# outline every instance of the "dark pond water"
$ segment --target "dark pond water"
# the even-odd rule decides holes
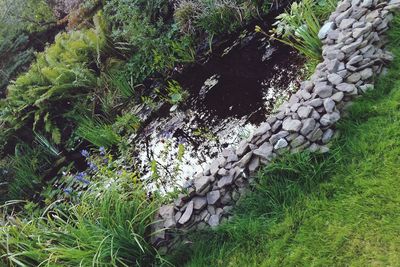
[[[253,31],[254,27],[252,24],[248,29],[243,30],[230,38],[201,63],[191,66],[175,77],[181,86],[190,93],[189,98],[176,109],[162,108],[159,113],[146,123],[146,127],[132,140],[136,147],[135,157],[143,178],[157,180],[152,186],[167,190],[175,185],[184,185],[186,180],[192,178],[194,173],[200,170],[225,147],[234,146],[242,139],[250,135],[251,131],[265,119],[277,105],[297,90],[301,75],[302,58],[291,48],[276,42],[271,42],[261,35]]]

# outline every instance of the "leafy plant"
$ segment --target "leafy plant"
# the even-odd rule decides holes
[[[84,139],[88,141],[92,144],[98,147],[104,147],[108,148],[119,143],[120,141],[120,137],[114,130],[112,126],[101,121],[100,119],[96,118],[93,119],[88,117],[82,117],[78,119],[78,126],[76,132],[77,135]]]
[[[320,23],[325,20],[330,13],[336,6],[336,1],[334,0],[322,1],[308,0],[304,0],[301,2],[293,2],[289,10],[281,14],[276,19],[278,20],[274,24],[275,28],[272,30],[270,35],[262,31],[260,27],[256,27],[256,31],[262,32],[270,37],[293,47],[310,59],[319,61],[321,58],[322,44],[318,37],[318,35],[320,28]]]
[[[97,29],[84,30],[58,34],[54,44],[50,46],[43,52],[38,54],[36,61],[30,68],[28,72],[18,77],[16,81],[8,87],[8,97],[0,102],[1,111],[0,118],[4,134],[10,136],[20,129],[33,130],[50,134],[56,144],[61,143],[63,128],[69,123],[63,115],[89,100],[89,94],[97,84],[97,79],[93,70],[89,66],[90,62],[95,62],[99,51],[104,45],[104,37]]]

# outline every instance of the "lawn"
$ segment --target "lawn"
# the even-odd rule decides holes
[[[346,113],[347,115],[338,126],[339,135],[334,142],[328,155],[310,155],[306,153],[286,156],[260,172],[257,177],[253,192],[249,194],[241,201],[236,209],[234,218],[217,229],[193,234],[190,238],[191,244],[182,245],[171,258],[173,264],[191,266],[398,266],[400,262],[400,94],[400,50],[397,46],[399,38],[399,18],[397,17],[390,34],[395,60],[390,67],[388,73],[378,79],[375,89],[356,101]]]

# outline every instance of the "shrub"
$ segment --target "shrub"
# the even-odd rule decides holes
[[[3,126],[3,134],[6,138],[21,129],[42,131],[50,135],[55,143],[60,144],[64,127],[70,126],[70,122],[66,121],[64,113],[72,110],[81,103],[89,102],[88,95],[98,83],[93,67],[98,55],[104,44],[104,37],[100,31],[93,29],[85,30],[59,34],[56,38],[55,43],[47,48],[44,52],[37,54],[36,62],[31,66],[28,72],[18,77],[16,81],[8,87],[8,97],[0,103],[1,110],[0,121]]]

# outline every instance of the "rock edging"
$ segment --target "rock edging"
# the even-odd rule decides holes
[[[323,62],[318,65],[315,72],[308,81],[304,81],[297,92],[287,102],[283,103],[276,114],[272,115],[256,129],[248,139],[242,141],[236,149],[232,148],[225,149],[203,172],[196,175],[186,195],[181,195],[171,204],[162,206],[158,212],[154,229],[153,244],[162,245],[170,240],[174,231],[181,230],[201,229],[208,226],[215,227],[228,217],[234,204],[247,189],[250,175],[277,156],[287,152],[296,153],[307,149],[312,152],[326,152],[330,150],[326,145],[334,135],[336,122],[341,118],[341,112],[349,101],[374,87],[373,82],[375,75],[381,73],[385,64],[389,63],[394,57],[384,49],[386,42],[384,35],[393,16],[392,10],[400,8],[400,0],[383,1],[379,0],[342,0],[317,35],[323,41]]]

